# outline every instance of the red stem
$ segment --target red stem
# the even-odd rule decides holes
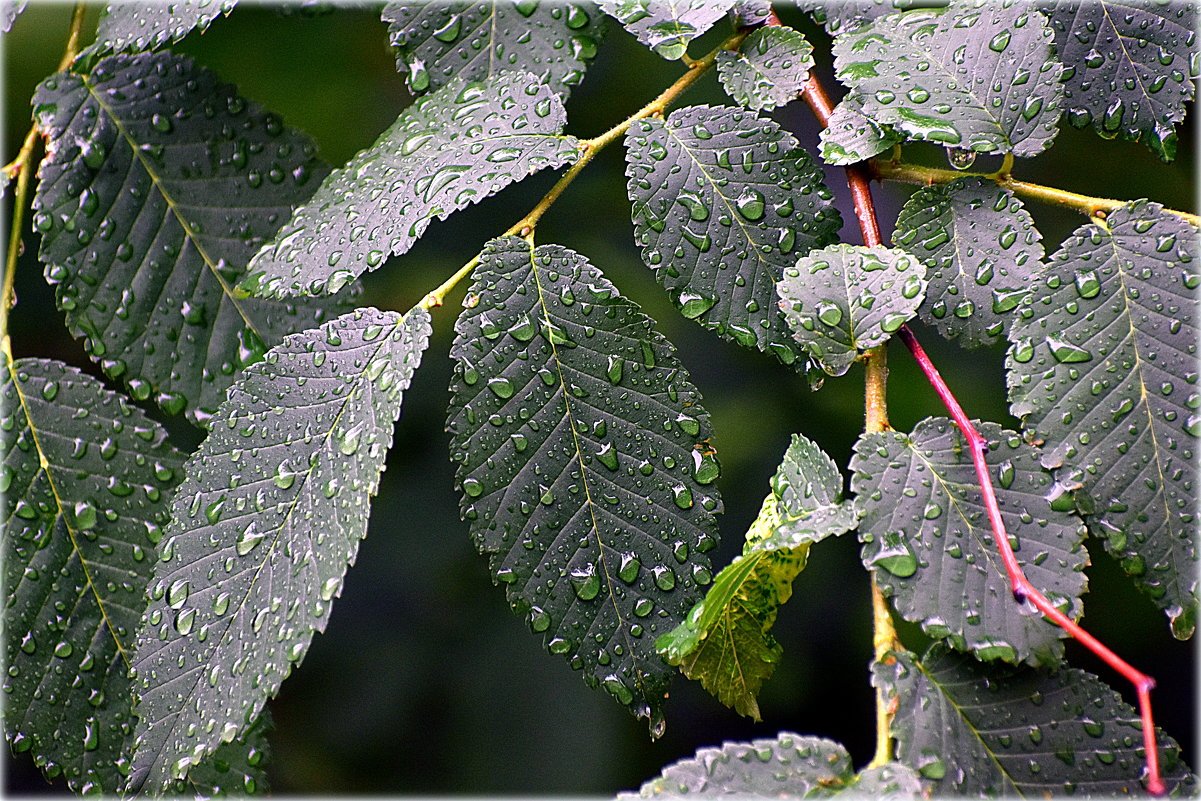
[[[1150,695],[1155,683],[1151,677],[1137,670],[1059,610],[1027,579],[1018,563],[1009,541],[985,458],[990,446],[975,428],[908,326],[902,326],[899,335],[946,407],[967,441],[996,543],[1006,569],[1014,597],[1019,602],[1030,601],[1042,614],[1060,627],[1134,685],[1138,699],[1146,757],[1147,791],[1153,795],[1164,795],[1166,787],[1161,777]],[[881,240],[867,173],[859,164],[844,168],[865,246],[881,245]],[[813,72],[800,93],[823,126],[827,126],[834,106]],[[780,24],[773,14],[767,24]]]

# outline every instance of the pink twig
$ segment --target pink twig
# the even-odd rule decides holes
[[[990,446],[975,428],[909,328],[904,325],[898,333],[967,440],[995,540],[1007,572],[1014,597],[1019,603],[1028,600],[1042,613],[1134,685],[1137,695],[1142,725],[1147,777],[1146,789],[1151,795],[1164,795],[1166,787],[1161,777],[1150,695],[1155,683],[1152,678],[1134,668],[1054,606],[1024,575],[1010,545],[985,458]],[[863,166],[853,165],[845,168],[857,218],[865,245],[874,246],[882,243],[867,175]],[[800,93],[824,127],[828,125],[833,106],[817,77],[812,73]],[[780,24],[773,14],[767,24]]]

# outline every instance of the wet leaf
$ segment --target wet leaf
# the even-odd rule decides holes
[[[346,569],[366,531],[369,498],[375,493],[401,401],[430,336],[429,313],[417,308],[405,315],[360,308],[317,329],[290,336],[236,381],[214,419],[211,433],[187,464],[187,479],[176,496],[173,520],[165,532],[134,657],[139,718],[130,789],[156,792],[170,788],[223,742],[238,737],[304,655],[315,632],[323,631]]]
[[[763,681],[770,677],[784,650],[771,634],[779,607],[791,596],[793,579],[804,569],[810,543],[854,529],[858,518],[853,504],[842,503],[843,478],[830,458],[811,441],[796,434],[773,479],[773,488],[747,534],[742,554],[718,574],[705,598],[692,609],[685,621],[655,643],[659,652],[723,703],[745,716],[761,719],[756,697]]]
[[[189,772],[186,789],[200,799],[268,795],[270,790],[268,776],[265,767],[269,754],[268,732],[272,730],[273,724],[269,709],[264,708],[260,715],[243,734],[230,742],[219,745],[212,756]]]
[[[890,126],[880,126],[863,113],[863,100],[852,90],[835,107],[825,128],[820,133],[820,148],[822,157],[827,163],[844,166],[866,160],[887,150],[904,140],[904,136],[898,133]]]
[[[494,76],[502,70],[520,70],[537,76],[563,99],[580,83],[604,33],[604,15],[590,2],[561,3],[548,1],[515,3],[510,0],[483,0],[479,2],[447,2],[443,0],[427,3],[388,3],[383,10],[383,21],[388,23],[390,43],[397,49],[397,64],[410,91],[418,94],[439,89],[455,77],[477,82]]]
[[[1062,658],[1064,630],[1042,618],[1033,606],[1016,602],[994,539],[967,444],[957,427],[946,418],[929,418],[917,424],[911,435],[893,431],[863,435],[854,447],[852,488],[863,511],[860,533],[863,564],[875,573],[883,593],[892,597],[894,608],[907,620],[921,623],[927,633],[983,660],[1054,664]],[[987,459],[1000,511],[1016,557],[1027,578],[1069,617],[1077,619],[1082,615],[1088,556],[1083,544],[1084,526],[1077,517],[1052,505],[1053,480],[1040,466],[1038,450],[994,423],[976,423],[978,432],[991,444]]]
[[[803,351],[792,339],[776,300],[775,285],[799,255],[837,240],[841,221],[819,169],[791,136],[773,122],[748,111],[726,107],[695,106],[678,109],[666,119],[639,120],[627,131],[627,190],[631,200],[636,242],[642,247],[643,258],[685,316],[741,344],[775,354],[784,364],[792,364]]]
[[[957,339],[968,348],[991,344],[1003,339],[1016,309],[1042,271],[1043,246],[1032,218],[1013,193],[986,179],[964,177],[944,185],[919,188],[909,199],[899,213],[893,237],[895,243],[924,261],[928,268],[929,285],[918,315],[950,339]]]
[[[5,598],[3,621],[5,636],[4,720],[6,737],[14,753],[29,753],[48,778],[62,776],[74,792],[115,794],[123,780],[120,765],[128,766],[132,697],[127,665],[163,525],[168,520],[170,494],[182,477],[183,455],[170,446],[163,429],[97,380],[61,363],[43,359],[4,360],[3,420],[0,426],[0,482],[4,495],[3,559]]]
[[[80,54],[81,60],[113,53],[129,53],[156,49],[166,44],[178,42],[194,30],[204,31],[218,16],[230,14],[238,0],[173,0],[173,2],[113,2],[106,5],[97,25],[96,42]]]
[[[253,258],[243,290],[275,297],[334,292],[364,272],[380,267],[389,256],[407,252],[434,219],[441,219],[543,169],[573,162],[578,155],[575,138],[560,134],[567,118],[559,97],[530,74],[506,71],[479,83],[456,79],[407,108],[375,144],[359,153],[325,180],[310,202],[298,209],[276,238]]]
[[[28,0],[9,0],[0,5],[0,32],[8,33],[11,29],[16,20],[25,9]]]
[[[802,88],[814,63],[812,57],[813,48],[801,33],[785,26],[760,27],[751,32],[737,51],[722,50],[717,56],[717,66],[719,78],[727,93],[739,104],[752,110],[767,111],[786,104],[795,99]]]
[[[911,769],[896,762],[856,774],[849,754],[842,745],[827,739],[782,732],[773,739],[760,739],[742,743],[728,741],[720,747],[701,748],[693,758],[681,760],[665,768],[661,775],[643,784],[638,793],[622,793],[618,799],[693,797],[703,798],[732,797],[755,798],[819,798],[839,795],[845,791],[854,797],[895,798],[921,797],[921,781]]]
[[[1060,60],[1066,65],[1064,107],[1069,121],[1078,128],[1090,125],[1103,137],[1143,141],[1165,161],[1174,159],[1177,143],[1175,124],[1185,119],[1185,103],[1193,98],[1197,73],[1195,4],[1188,2],[1161,3],[1148,0],[1090,0],[1083,2],[1052,0],[1039,4],[1049,16]]]
[[[815,21],[831,35],[847,32],[875,19],[901,10],[928,8],[941,8],[949,5],[949,0],[857,0],[850,2],[843,0],[796,0],[797,5],[803,10],[808,11]]]
[[[1092,674],[1076,669],[1053,670],[983,664],[935,645],[922,658],[908,652],[897,653],[892,664],[876,664],[874,683],[898,703],[893,725],[898,760],[935,783],[935,795],[1050,797],[1141,796],[1145,791],[1139,777],[1143,768],[1142,729],[1138,713],[1113,689]],[[1162,773],[1170,790],[1189,796],[1196,792],[1195,780],[1182,760],[1178,744],[1157,729]]]
[[[838,78],[862,98],[865,113],[879,124],[891,124],[912,139],[927,140],[966,151],[1034,156],[1048,147],[1056,132],[1062,102],[1061,64],[1055,60],[1052,33],[1043,15],[1022,4],[987,3],[948,9],[916,10],[880,18],[835,38],[834,51]]]
[[[1109,214],[1105,222],[1082,225],[1049,260],[1044,280],[1036,282],[1010,333],[1011,345],[1006,361],[1011,409],[1031,435],[1046,442],[1043,463],[1066,490],[1079,489],[1075,496],[1094,533],[1106,538],[1106,545],[1136,582],[1170,618],[1175,636],[1188,639],[1195,627],[1197,609],[1195,500],[1197,491],[1196,442],[1201,430],[1201,397],[1196,388],[1196,245],[1197,230],[1152,202],[1137,201]]]
[[[452,354],[456,361],[448,426],[465,517],[478,549],[489,557],[493,578],[505,586],[510,603],[551,651],[568,659],[590,686],[601,686],[635,715],[648,718],[654,733],[662,732],[665,689],[674,672],[653,649],[656,638],[679,623],[712,579],[707,552],[717,543],[718,465],[711,447],[708,414],[669,342],[653,330],[653,321],[627,300],[582,256],[559,246],[533,246],[518,238],[503,238],[488,243],[458,323]]]
[[[840,244],[813,251],[786,270],[778,288],[781,308],[794,337],[829,375],[843,375],[863,352],[885,342],[913,315],[922,301],[926,285],[924,265],[915,257],[898,249],[844,245]]]
[[[736,0],[730,11],[735,27],[750,27],[766,23],[772,11],[770,0]]]
[[[325,320],[343,301],[301,304],[234,298],[232,291],[254,251],[274,234],[293,206],[310,196],[327,170],[308,136],[284,126],[278,117],[241,98],[232,86],[219,84],[214,74],[184,57],[164,53],[104,58],[87,77],[63,72],[44,81],[35,95],[35,114],[51,153],[40,167],[33,222],[42,239],[39,253],[69,328],[110,377],[124,381],[134,399],[154,401],[171,414],[186,410],[190,419],[205,425],[239,372],[287,335]]]
[[[690,41],[704,33],[735,5],[735,0],[626,0],[600,0],[600,5],[604,12],[617,20],[642,43],[665,59],[676,60],[684,55]]]

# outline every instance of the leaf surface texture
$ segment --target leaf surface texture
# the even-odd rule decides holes
[[[34,203],[34,227],[42,236],[40,256],[71,331],[110,377],[124,381],[135,400],[152,399],[170,414],[186,409],[190,420],[203,423],[213,414],[238,372],[290,333],[317,325],[341,301],[299,304],[234,297],[233,291],[253,253],[276,232],[296,204],[310,197],[328,168],[316,158],[314,142],[247,100],[188,58],[162,53],[107,57],[87,77],[63,72],[44,81],[35,94],[35,116],[49,143]]]
[[[768,111],[792,101],[801,90],[813,65],[812,47],[801,33],[785,26],[777,25],[758,28],[750,33],[737,51],[721,50],[716,57],[719,78],[728,95],[742,106],[758,111]]]
[[[127,673],[135,634],[145,605],[144,590],[153,569],[156,547],[168,519],[171,490],[182,478],[183,455],[169,445],[164,430],[95,379],[54,360],[4,358],[4,425],[0,425],[5,518],[3,547],[5,656],[4,711],[6,736],[14,753],[29,752],[48,778],[62,776],[73,791],[115,794],[124,780],[118,764],[128,766],[133,695]]]
[[[305,653],[314,633],[324,629],[345,571],[366,531],[369,499],[375,493],[402,399],[430,335],[428,312],[418,308],[403,316],[361,308],[316,329],[289,337],[234,384],[201,448],[190,458],[150,588],[151,603],[139,634],[135,660],[139,718],[131,787],[159,791],[182,779],[221,743],[239,736]]]
[[[379,267],[388,256],[406,253],[434,219],[442,219],[542,169],[561,166],[577,159],[576,139],[559,134],[567,120],[560,98],[531,74],[507,71],[480,82],[453,81],[407,108],[374,145],[358,153],[346,166],[329,175],[309,203],[299,208],[274,241],[254,256],[244,290],[279,297],[303,293],[318,294],[336,292],[363,272]]]
[[[449,427],[465,519],[497,582],[504,584],[510,602],[552,653],[564,655],[592,687],[600,685],[631,712],[650,721],[653,731],[661,730],[665,687],[674,672],[653,649],[656,638],[679,623],[712,578],[706,552],[716,545],[719,497],[713,484],[720,472],[709,442],[709,418],[671,345],[653,330],[653,321],[627,300],[583,256],[556,245],[533,246],[518,238],[501,238],[487,244],[464,310],[457,323]]]
[[[157,49],[165,44],[178,42],[194,30],[204,31],[218,16],[230,14],[238,0],[175,0],[169,3],[155,2],[116,2],[107,4],[97,24],[96,42],[82,53],[81,57]]]
[[[826,126],[820,133],[820,152],[825,163],[845,166],[865,160],[881,153],[904,140],[904,136],[896,132],[889,126],[881,126],[864,113],[863,100],[852,90],[835,106]]]
[[[642,43],[664,58],[671,60],[680,59],[685,53],[689,42],[707,31],[735,5],[736,0],[600,0],[600,5],[604,12],[617,20]]]
[[[911,434],[888,432],[864,434],[854,448],[852,487],[863,510],[860,534],[864,566],[874,570],[881,588],[905,619],[921,623],[930,636],[945,638],[958,649],[971,651],[977,658],[1050,665],[1061,659],[1063,630],[1014,599],[994,538],[967,445],[955,424],[944,418],[931,418],[919,423]],[[1062,508],[1064,497],[1052,505],[1053,480],[1039,465],[1039,451],[994,423],[977,423],[977,429],[991,446],[986,456],[1004,523],[1020,565],[1030,582],[1074,620],[1082,613],[1080,598],[1086,587],[1087,552],[1083,547],[1084,525]]]
[[[841,222],[819,169],[791,136],[771,121],[739,108],[698,106],[677,109],[665,120],[637,120],[627,133],[627,177],[636,239],[645,261],[671,295],[683,315],[743,345],[772,353],[788,365],[795,361],[802,350],[792,339],[776,301],[775,285],[800,254],[835,241]]]
[[[1089,223],[1078,229],[1050,259],[1044,280],[1037,282],[1010,334],[1012,343],[1006,361],[1011,409],[1032,435],[1046,441],[1043,461],[1065,489],[1082,489],[1080,501],[1094,531],[1107,538],[1107,549],[1121,560],[1125,570],[1170,618],[1174,635],[1191,637],[1196,621],[1196,446],[1201,427],[1196,386],[1196,287],[1200,281],[1196,263],[1196,229],[1152,203],[1137,201],[1109,214],[1104,225]]]

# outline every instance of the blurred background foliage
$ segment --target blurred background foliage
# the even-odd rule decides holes
[[[724,740],[774,736],[781,729],[815,734],[844,742],[859,765],[870,759],[873,745],[869,587],[853,534],[816,546],[775,629],[786,655],[761,695],[762,724],[740,718],[682,677],[673,687],[665,736],[656,742],[608,696],[588,689],[560,658],[548,655],[506,604],[460,522],[444,424],[451,363],[447,354],[462,288],[435,317],[435,337],[408,395],[370,526],[327,630],[270,706],[275,720],[270,774],[275,793],[538,793],[607,795],[637,786],[667,763]],[[765,356],[720,340],[677,314],[633,246],[622,148],[614,145],[596,159],[538,226],[538,242],[564,244],[584,254],[657,320],[699,386],[714,423],[726,510],[715,565],[725,565],[737,552],[792,432],[805,432],[845,466],[862,425],[862,370],[856,369],[813,394],[804,379]],[[287,14],[277,7],[244,5],[175,46],[315,138],[325,159],[337,166],[377,137],[409,102],[374,5]],[[1156,709],[1160,724],[1195,755],[1195,646],[1171,639],[1164,617],[1122,577],[1113,560],[1094,546],[1085,624],[1118,652],[1157,678]],[[1064,127],[1050,152],[1015,169],[1023,179],[1100,196],[1153,199],[1174,208],[1195,210],[1195,125],[1183,126],[1179,160],[1165,166],[1146,147]],[[544,173],[432,227],[414,249],[366,278],[366,301],[382,308],[406,310],[531,207],[555,178]],[[592,137],[633,112],[674,80],[683,68],[651,54],[614,24],[597,58],[568,102],[569,133]],[[13,157],[29,126],[28,98],[61,57],[71,5],[32,3],[4,38],[5,161]],[[100,375],[61,323],[27,229],[10,332],[15,355],[59,358]],[[1006,407],[1002,347],[967,352],[917,324],[917,332],[970,415],[1016,427]],[[943,409],[902,348],[894,345],[890,357],[889,412],[893,426],[903,430]],[[1048,253],[1085,220],[1077,214],[1030,203]],[[818,49],[818,72],[836,98],[826,36],[790,5],[778,10],[785,23],[803,30]],[[6,757],[6,792],[66,791],[46,784],[27,758]],[[804,104],[796,101],[773,115],[815,155],[818,129]],[[888,185],[875,191],[885,238],[912,186]],[[828,184],[840,200],[846,242],[860,242],[841,169],[827,168]],[[1080,648],[1069,644],[1071,663],[1098,673],[1133,702],[1131,689]],[[729,104],[711,75],[684,96],[683,104]],[[909,145],[905,157],[937,166],[946,162],[939,148]],[[189,449],[200,440],[196,430],[173,422],[175,441]],[[692,49],[702,54],[725,34],[712,32]],[[920,648],[921,634],[906,626],[907,642]],[[982,157],[975,168],[996,169]]]

